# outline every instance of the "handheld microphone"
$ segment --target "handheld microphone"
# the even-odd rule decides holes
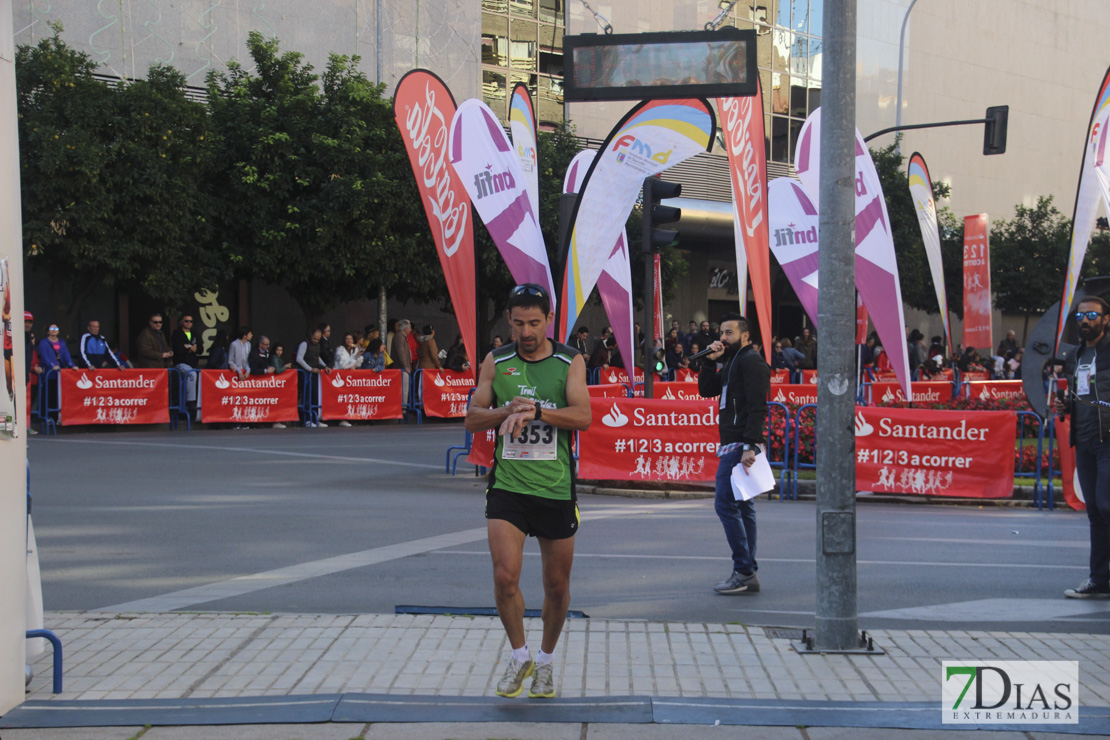
[[[688,357],[688,360],[692,361],[703,357],[713,352],[714,350],[710,348],[707,348],[696,353]]]

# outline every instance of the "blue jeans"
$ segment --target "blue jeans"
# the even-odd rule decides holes
[[[724,528],[726,538],[731,549],[734,570],[749,575],[759,569],[755,558],[757,533],[754,500],[739,501],[734,498],[731,482],[731,474],[734,466],[740,463],[743,452],[737,449],[728,453],[720,459],[716,477],[715,500],[715,510]]]
[[[1075,449],[1077,472],[1085,501],[1090,527],[1090,580],[1100,587],[1110,586],[1110,444],[1101,444],[1097,439],[1077,443]]]

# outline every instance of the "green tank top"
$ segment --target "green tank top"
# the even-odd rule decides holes
[[[491,487],[514,492],[559,500],[573,499],[572,462],[570,449],[571,431],[556,428],[542,420],[528,424],[522,434],[512,439],[499,435],[497,439],[494,468],[491,477]],[[517,396],[533,398],[545,409],[559,409],[567,406],[566,387],[568,372],[574,357],[579,354],[575,349],[554,341],[553,353],[540,361],[528,361],[517,355],[515,342],[493,351],[496,371],[493,380],[494,406],[503,406]]]

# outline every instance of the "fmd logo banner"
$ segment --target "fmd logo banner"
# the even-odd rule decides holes
[[[1078,706],[1079,673],[1077,661],[943,661],[942,666],[942,723],[947,724],[1078,724]]]

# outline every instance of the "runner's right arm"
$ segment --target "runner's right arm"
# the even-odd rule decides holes
[[[496,369],[492,353],[488,353],[480,366],[477,385],[465,418],[465,428],[472,433],[476,433],[500,426],[511,414],[513,409],[512,404],[490,409],[495,400],[493,389],[493,381]]]

